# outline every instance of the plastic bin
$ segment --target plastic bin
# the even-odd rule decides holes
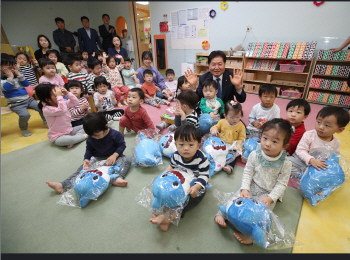
[[[290,97],[301,98],[302,94],[303,94],[302,92],[298,92],[288,91],[281,90],[281,96]]]
[[[306,66],[306,63],[300,65],[294,64],[284,64],[288,62],[280,62],[280,71],[286,72],[301,73],[303,72]]]

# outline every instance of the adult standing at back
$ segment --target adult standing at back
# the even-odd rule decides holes
[[[122,47],[122,42],[119,36],[118,35],[114,35],[112,39],[112,43],[110,48],[108,50],[108,54],[110,54],[116,57],[116,55],[120,55],[124,58],[128,57],[128,55],[126,49]],[[121,63],[120,62],[120,59],[116,58],[117,64]]]
[[[55,18],[55,20],[58,29],[54,30],[53,33],[53,38],[55,43],[59,48],[62,60],[64,61],[68,54],[74,52],[74,48],[76,44],[76,42],[72,33],[72,32],[69,31],[65,29],[65,23],[63,19],[59,17]]]
[[[44,35],[38,35],[37,40],[38,45],[39,49],[34,52],[35,58],[38,61],[38,63],[40,58],[46,58],[46,51],[50,49],[51,49],[52,46],[50,40]]]
[[[99,32],[101,37],[103,38],[102,43],[102,48],[106,53],[110,47],[111,47],[113,35],[115,34],[115,29],[113,26],[109,25],[110,19],[109,15],[107,14],[103,14],[102,17],[104,24],[100,25],[99,28]]]
[[[88,17],[84,16],[81,17],[81,23],[82,21],[83,28],[78,29],[78,41],[80,50],[86,50],[90,56],[95,52],[98,50],[97,44],[101,49],[103,47],[102,46],[98,35],[96,30],[92,28],[89,27],[89,21]]]
[[[221,99],[224,104],[229,101],[234,99],[236,96],[236,100],[241,103],[245,102],[246,98],[246,94],[241,85],[242,74],[241,69],[235,69],[234,74],[232,72],[225,69],[226,59],[226,54],[222,51],[212,51],[208,57],[209,71],[201,76],[199,78],[199,83],[198,87],[196,91],[200,99],[203,97],[202,86],[203,81],[208,78],[217,81],[219,87],[217,97]],[[196,88],[192,87],[193,91]]]

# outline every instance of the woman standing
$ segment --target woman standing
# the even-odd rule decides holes
[[[122,47],[122,42],[119,36],[118,35],[114,35],[112,39],[112,43],[111,48],[108,49],[108,54],[110,54],[114,56],[119,55],[120,55],[124,58],[128,57],[128,55],[126,49]],[[116,58],[117,64],[117,66],[120,62],[120,59]]]

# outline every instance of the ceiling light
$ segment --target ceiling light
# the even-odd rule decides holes
[[[138,4],[144,5],[148,5],[150,3],[148,2],[142,1],[140,2],[135,2]]]
[[[138,13],[137,15],[139,15]]]

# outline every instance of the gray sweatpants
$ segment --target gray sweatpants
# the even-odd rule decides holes
[[[127,157],[129,156],[121,155],[123,156],[119,156],[114,165],[118,164],[118,163],[122,162],[121,166],[120,167],[120,171],[116,173],[123,179],[124,179],[129,170],[129,169],[131,165],[131,158]],[[76,172],[71,175],[63,181],[61,183],[63,187],[63,191],[65,191],[69,189],[73,186],[75,179],[75,177],[79,175],[81,170],[83,169],[83,163],[76,171]],[[97,157],[95,158],[99,161],[101,160],[105,160],[109,157]]]
[[[67,135],[62,135],[57,138],[54,142],[55,145],[60,146],[67,146],[73,144],[75,144],[81,142],[85,140],[85,132],[83,128],[83,125],[79,125],[72,128],[74,129]]]
[[[32,109],[38,112],[39,112],[40,115],[44,123],[45,124],[46,124],[46,120],[42,112],[42,111],[39,110],[38,106],[38,102],[32,97],[18,103],[14,103],[9,105],[9,108],[19,116],[19,128],[22,130],[27,130],[28,126],[28,122],[31,116],[28,110],[28,109]]]
[[[167,100],[159,98],[160,97],[156,97],[156,99],[155,100],[150,98],[146,98],[145,101],[145,103],[149,104],[153,106],[154,106],[159,103],[165,105],[167,104]]]

